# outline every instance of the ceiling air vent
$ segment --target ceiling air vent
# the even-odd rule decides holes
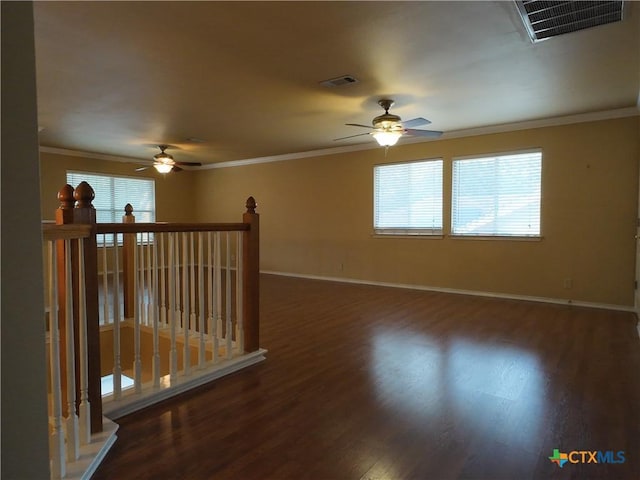
[[[357,83],[360,81],[354,77],[350,75],[344,75],[344,76],[333,78],[318,83],[326,87],[335,87]]]
[[[560,35],[609,23],[621,21],[623,17],[623,1],[569,1],[515,0],[516,4],[525,26],[533,42],[537,42]]]

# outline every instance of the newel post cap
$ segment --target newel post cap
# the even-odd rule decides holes
[[[73,208],[75,203],[74,196],[74,189],[71,185],[67,184],[60,189],[57,195],[57,199],[59,200],[60,204],[58,208],[64,210]]]
[[[124,208],[124,212],[125,212],[124,216],[122,218],[123,223],[135,223],[135,217],[133,214],[133,208],[131,204],[127,203]]]
[[[92,187],[85,180],[77,186],[73,195],[77,202],[77,208],[93,208],[92,202],[95,197],[95,193]]]
[[[246,202],[247,213],[249,213],[254,214],[256,209],[257,205],[256,201],[253,196],[249,196]]]

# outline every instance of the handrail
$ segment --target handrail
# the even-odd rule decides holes
[[[43,238],[45,241],[64,240],[68,240],[84,238],[88,238],[90,235],[91,229],[90,225],[75,224],[61,225],[46,223],[42,223],[42,230]]]
[[[146,223],[96,223],[96,233],[100,234],[115,233],[168,232],[191,232],[236,231],[250,231],[250,225],[246,223],[178,223],[156,222],[150,222]]]

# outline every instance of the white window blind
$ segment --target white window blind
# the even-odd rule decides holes
[[[374,230],[375,234],[406,235],[437,235],[442,234],[443,212],[443,163],[441,159],[394,164],[380,165],[374,167]]]
[[[125,206],[128,202],[133,206],[136,223],[145,222],[155,222],[155,181],[151,179],[115,176],[94,173],[67,171],[67,183],[75,187],[83,181],[89,182],[95,193],[93,205],[96,210],[96,218],[98,223],[121,223]],[[113,243],[112,235],[107,235],[106,243]]]
[[[452,231],[453,235],[476,236],[540,236],[541,186],[541,174],[542,154],[540,150],[531,152],[460,159],[453,159],[452,210]]]

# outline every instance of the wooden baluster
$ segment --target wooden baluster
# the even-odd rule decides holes
[[[239,355],[240,354],[244,353],[244,340],[243,317],[243,283],[242,267],[243,263],[242,252],[243,232],[236,232],[236,302],[236,314],[235,318],[236,322],[236,347]]]
[[[176,271],[175,273],[177,257],[175,255],[174,243],[176,242],[176,234],[171,231],[168,235],[168,279],[169,307],[168,311],[169,315],[170,339],[170,382],[173,386],[177,379],[177,353],[176,330],[176,324],[178,320],[176,313]]]
[[[103,269],[102,275],[103,285],[102,284],[103,292],[103,315],[101,325],[106,325],[110,323],[109,312],[109,308],[108,295],[109,291],[108,284],[108,271],[107,264],[108,266],[107,255],[107,234],[102,235],[102,240],[101,244]]]
[[[93,426],[92,407],[94,403],[99,403],[101,408],[101,399],[97,402],[92,400],[90,390],[91,386],[90,379],[91,358],[89,357],[92,353],[89,347],[89,319],[87,305],[87,298],[85,289],[81,288],[78,291],[79,296],[78,305],[79,359],[80,371],[80,394],[79,417],[80,443],[83,445],[91,443],[91,434],[93,431]],[[87,284],[87,279],[84,246],[83,241],[78,242],[79,251],[78,280],[80,285]]]
[[[216,318],[214,334],[214,352],[218,352],[219,348],[219,339],[222,334],[222,287],[221,283],[222,279],[221,272],[221,249],[220,232],[215,232],[215,261],[216,303]]]
[[[66,474],[65,451],[64,447],[65,441],[62,429],[62,402],[60,372],[60,342],[58,322],[58,304],[57,271],[56,258],[54,251],[53,243],[49,241],[49,265],[50,269],[49,282],[50,326],[50,365],[52,404],[52,432],[50,438],[50,453],[52,477],[57,478],[63,478]],[[73,357],[69,360],[73,362]]]
[[[155,287],[152,285],[153,277],[151,261],[152,253],[152,248],[151,233],[146,231],[146,242],[145,246],[146,256],[146,284],[147,288],[145,289],[146,297],[145,295],[146,303],[146,314],[147,326],[154,324],[154,317],[155,303],[152,302],[154,296],[153,292]],[[145,235],[144,233],[140,233],[141,237]]]
[[[181,288],[182,282],[181,282],[180,251],[180,233],[175,232],[175,238],[174,242],[175,250],[174,262],[176,267],[174,271],[175,277],[175,316],[177,329],[181,331],[183,323],[181,295]]]
[[[136,274],[133,258],[134,258],[134,251],[136,247],[136,234],[123,234],[123,284],[124,318],[133,318],[134,314],[136,299],[136,293],[134,287],[134,278]],[[131,204],[125,205],[125,214],[122,218],[122,223],[135,223],[135,218]]]
[[[231,275],[231,259],[230,236],[229,232],[225,232],[226,242],[226,259],[225,266],[226,264],[225,285],[225,319],[226,355],[227,359],[232,358],[232,343],[233,339],[232,326],[232,319],[231,312],[232,308],[231,295],[232,288]]]
[[[188,263],[188,254],[189,250],[188,239],[188,233],[182,233],[183,243],[183,293],[182,291],[183,299],[183,339],[184,343],[183,364],[183,371],[185,375],[190,375],[190,355],[189,332],[190,328],[189,321],[189,306]]]
[[[140,393],[142,389],[141,346],[141,334],[140,330],[144,308],[143,301],[143,284],[144,274],[142,269],[144,264],[144,252],[139,249],[143,248],[142,243],[134,249],[134,255],[133,262],[136,274],[133,276],[134,280],[133,287],[136,294],[136,298],[134,314],[134,360],[133,364],[134,376],[134,387],[136,393]]]
[[[214,302],[213,301],[215,293],[215,286],[213,282],[214,277],[213,272],[214,266],[214,262],[212,248],[212,232],[207,232],[208,269],[208,325],[208,332],[212,350],[212,363],[215,363],[217,355],[217,342],[214,338],[214,327],[215,323],[213,306]]]
[[[243,235],[243,308],[244,318],[243,322],[244,332],[244,348],[245,352],[252,352],[259,349],[259,270],[260,266],[259,255],[259,216],[255,211],[257,205],[254,197],[248,197],[246,204],[247,211],[243,216],[243,223],[248,224],[250,229]]]
[[[65,343],[66,351],[66,358],[71,360],[65,363],[66,371],[66,378],[71,379],[75,379],[75,345],[73,321],[73,298],[72,265],[71,256],[67,255],[65,259],[65,306],[65,321],[66,339]],[[66,440],[67,452],[67,457],[68,461],[73,462],[79,458],[80,452],[79,422],[76,412],[75,402],[76,394],[75,381],[66,381],[67,399]],[[65,247],[65,251],[71,252],[71,240],[64,240]]]
[[[195,241],[194,232],[189,232],[189,245],[190,265],[189,269],[190,277],[190,318],[189,322],[191,331],[196,332],[197,330],[197,322],[195,308],[196,310],[196,299],[195,295],[196,291],[195,274],[196,267],[195,263],[194,252],[194,243]]]
[[[199,346],[198,368],[202,369],[205,365],[206,347],[205,340],[205,313],[204,309],[205,301],[205,282],[203,266],[204,260],[204,246],[203,244],[205,236],[204,232],[198,232],[198,302],[199,300],[198,309]]]
[[[153,382],[154,388],[159,388],[160,384],[160,360],[159,337],[159,311],[158,286],[158,261],[157,234],[154,234],[154,239],[151,246],[153,254],[152,270],[153,276],[152,290],[153,294],[151,302],[153,311],[152,317],[153,329],[153,358],[152,362]]]
[[[114,314],[113,325],[113,352],[114,356],[113,377],[113,398],[117,400],[121,395],[122,376],[121,361],[120,332],[120,301],[119,260],[119,251],[117,234],[114,234],[114,279],[113,302],[113,310]]]
[[[180,250],[180,233],[176,232],[169,232],[169,249],[167,263],[168,261],[168,289],[169,299],[168,314],[172,315],[174,334],[170,335],[176,339],[176,343],[174,347],[176,350],[176,375],[179,370],[179,365],[178,361],[179,357],[177,353],[177,340],[182,328],[182,320],[181,305],[182,301],[181,292],[181,276],[180,265],[181,261]]]
[[[166,273],[165,268],[165,251],[166,233],[159,233],[158,236],[159,236],[160,260],[160,320],[161,328],[166,328],[167,324],[166,298],[166,290],[165,292],[166,284],[165,277]]]
[[[137,278],[136,291],[137,295],[138,307],[139,325],[146,324],[145,287],[144,281],[145,277],[145,264],[144,245],[142,239],[142,237],[138,243],[138,234],[136,234],[136,241],[137,261],[135,262]]]
[[[88,182],[81,182],[74,191],[74,197],[77,204],[73,211],[73,222],[77,224],[88,224],[92,226],[89,237],[78,242],[83,253],[78,255],[83,272],[82,283],[78,284],[74,279],[74,291],[79,291],[83,302],[83,314],[78,309],[78,319],[73,321],[78,325],[78,330],[85,329],[84,339],[80,339],[81,354],[85,356],[80,358],[81,384],[81,400],[80,408],[82,408],[82,361],[86,361],[85,369],[87,397],[85,401],[85,407],[90,415],[90,433],[97,433],[102,431],[102,408],[101,385],[100,350],[100,335],[98,291],[96,224],[96,211],[92,204],[95,194]],[[86,342],[86,349],[82,352],[82,341]],[[79,421],[82,430],[82,414]],[[83,283],[86,288],[79,288]]]

